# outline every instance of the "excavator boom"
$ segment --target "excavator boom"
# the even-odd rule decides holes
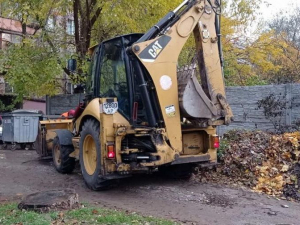
[[[217,33],[216,24],[220,10],[220,5],[217,0],[214,5],[210,0],[193,0],[191,1],[185,1],[175,10],[169,13],[158,23],[147,32],[132,46],[132,50],[138,59],[141,65],[135,67],[141,67],[139,76],[146,78],[147,74],[141,72],[144,67],[150,76],[154,85],[169,139],[173,148],[179,149],[181,145],[181,128],[182,116],[198,127],[204,127],[228,124],[231,122],[233,116],[230,107],[227,103],[226,99],[222,68],[221,64],[219,38]],[[201,82],[200,86],[195,73],[188,74],[186,72],[183,76],[177,76],[177,68],[179,55],[184,45],[193,33],[196,44],[198,67],[200,72]],[[140,84],[145,86],[145,96],[149,95],[146,86],[147,80]],[[149,106],[149,118],[155,118],[151,114],[154,110]],[[155,125],[155,121],[153,121],[150,125]]]

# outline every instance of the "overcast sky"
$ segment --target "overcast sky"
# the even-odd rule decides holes
[[[292,6],[300,6],[300,0],[264,0],[264,2],[271,4],[268,8],[266,5],[267,4],[262,4],[261,8],[261,12],[264,19],[267,20],[271,19],[272,17],[278,13],[283,10],[284,12],[293,11],[290,9],[294,7]]]

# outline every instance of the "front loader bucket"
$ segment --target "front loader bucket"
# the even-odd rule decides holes
[[[178,81],[179,101],[181,113],[182,117],[189,118],[198,118],[211,119],[217,115],[217,109],[211,101],[207,96],[203,90],[196,77],[195,66],[191,67],[186,67],[178,72]]]

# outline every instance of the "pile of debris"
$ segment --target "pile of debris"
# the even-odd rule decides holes
[[[210,171],[202,171],[198,177],[202,182],[211,181],[220,183],[241,185],[249,187],[257,192],[262,192],[274,196],[283,197],[290,199],[300,200],[300,175],[299,152],[299,147],[298,138],[300,141],[300,132],[275,135],[260,131],[229,131],[224,137],[219,153],[219,160],[220,164],[214,172]]]

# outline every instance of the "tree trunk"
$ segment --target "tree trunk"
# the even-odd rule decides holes
[[[87,53],[90,46],[92,29],[96,21],[100,15],[102,11],[102,7],[99,7],[95,10],[92,9],[96,6],[97,0],[73,0],[74,19],[75,29],[75,39],[76,51],[79,56],[81,59],[85,58],[86,54]]]

